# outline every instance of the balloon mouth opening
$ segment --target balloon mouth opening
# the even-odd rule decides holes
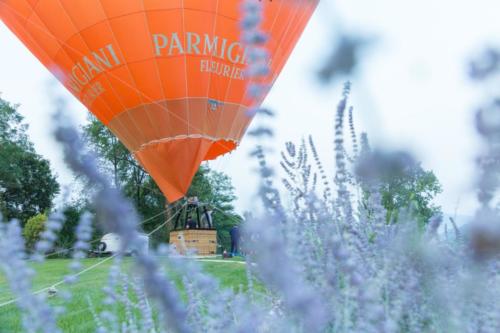
[[[219,156],[227,153],[233,150],[237,147],[237,143],[235,141],[229,140],[225,140],[221,139],[221,140],[214,141],[207,152],[204,158],[205,161],[209,160],[213,160],[217,158]]]
[[[237,141],[225,139],[213,140],[201,137],[195,138],[187,137],[182,139],[170,140],[153,143],[134,153],[135,157],[148,172],[155,181],[170,203],[174,202],[183,197],[187,192],[194,176],[203,160],[213,159],[236,148]]]

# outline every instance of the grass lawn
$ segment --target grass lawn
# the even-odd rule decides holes
[[[62,305],[66,306],[66,312],[59,317],[59,327],[65,332],[92,332],[95,328],[94,321],[87,302],[87,297],[90,297],[97,312],[106,308],[101,302],[105,294],[100,290],[107,282],[107,274],[113,260],[109,260],[101,265],[81,275],[79,281],[71,286],[59,285],[58,290],[69,288],[72,294],[72,300],[66,301],[57,296],[48,299],[52,305]],[[206,272],[217,278],[223,287],[237,290],[241,286],[246,287],[247,282],[245,268],[245,264],[236,260],[224,260],[223,262],[207,260],[200,260]],[[70,271],[66,268],[71,260],[65,259],[53,259],[41,264],[34,264],[33,266],[37,273],[34,279],[34,290],[38,290],[49,286],[61,280]],[[0,332],[23,332],[20,323],[20,313],[16,306],[13,304],[0,308]],[[14,296],[10,292],[5,279],[0,272],[0,304],[9,300]],[[83,261],[85,267],[92,265],[101,259],[87,259]],[[125,258],[123,270],[130,266],[131,258]]]

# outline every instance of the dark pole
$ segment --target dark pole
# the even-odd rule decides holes
[[[182,214],[182,208],[183,208],[182,206],[178,212],[177,211],[177,216],[175,222],[174,230],[177,230],[179,221]]]
[[[186,207],[185,220],[184,225],[184,229],[186,229],[188,220],[189,212],[190,205],[188,202],[188,205]]]
[[[201,221],[200,216],[199,207],[198,204],[195,208],[197,216],[197,228],[200,229],[201,227]]]
[[[203,208],[204,210],[204,214],[210,229],[212,229],[212,224],[210,218],[208,214],[207,207],[205,206]]]

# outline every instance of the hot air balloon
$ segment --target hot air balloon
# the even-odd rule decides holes
[[[240,41],[240,24],[242,0],[0,0],[0,19],[64,85],[77,98],[104,124],[116,135],[154,179],[170,203],[183,197],[202,161],[212,159],[236,149],[252,118],[247,111],[249,107],[262,103],[247,92],[251,81],[244,76],[247,63],[246,48]],[[270,73],[267,84],[272,84],[282,69],[319,0],[262,0],[264,16],[261,27],[269,36],[266,47],[270,55]]]

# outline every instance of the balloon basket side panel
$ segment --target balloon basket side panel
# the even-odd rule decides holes
[[[186,229],[184,230],[176,230],[170,232],[170,244],[173,245],[180,254],[185,255],[187,251],[191,252],[194,251],[196,255],[207,256],[216,254],[217,246],[217,237],[216,230],[210,229]]]

